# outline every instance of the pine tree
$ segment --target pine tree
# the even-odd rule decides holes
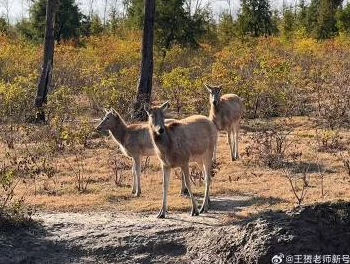
[[[269,1],[267,0],[241,0],[241,7],[242,5],[241,11],[238,17],[238,30],[241,36],[250,35],[254,37],[272,35],[275,29],[271,19],[272,18],[272,14]]]
[[[336,18],[335,18],[337,11],[341,6],[343,0],[312,0],[310,4],[307,9],[306,24],[306,29],[308,34],[313,37],[319,39],[325,39],[337,35],[338,31],[336,24]]]
[[[0,35],[3,34],[7,34],[8,30],[8,26],[7,21],[4,17],[0,17]]]
[[[339,31],[348,34],[350,34],[350,2],[348,2],[345,6],[345,7],[338,10],[336,16],[337,23],[336,24]]]
[[[237,34],[236,30],[237,31],[235,23],[232,16],[229,12],[225,12],[220,15],[220,19],[217,30],[218,37],[221,42],[225,44],[226,44],[233,39]]]
[[[59,42],[62,39],[66,40],[72,38],[77,38],[79,35],[79,30],[83,16],[74,0],[60,0],[57,9],[55,17],[55,35],[54,33],[55,40]],[[43,39],[45,30],[45,22],[46,4],[46,0],[38,0],[31,6],[30,11],[30,20],[31,24],[34,29],[33,32],[36,34],[31,38],[38,39]]]
[[[338,32],[336,25],[336,22],[335,15],[339,7],[342,3],[342,0],[320,0],[319,11],[318,9],[317,25],[315,33],[317,39],[325,39],[336,35]]]
[[[305,22],[306,29],[306,33],[311,36],[315,34],[314,33],[315,30],[318,26],[318,19],[317,21],[318,15],[318,9],[320,4],[320,0],[312,0],[310,4],[307,8]]]
[[[155,27],[155,42],[156,46],[162,49],[169,49],[174,44],[179,44],[185,46],[198,46],[198,41],[207,31],[207,27],[208,21],[206,12],[197,12],[193,15],[186,9],[184,7],[185,0],[156,0],[157,9],[156,10],[154,29]],[[143,1],[141,0],[131,0],[127,12],[128,13],[127,24],[132,27],[141,28],[143,17],[143,7],[142,9]]]
[[[297,14],[297,18],[299,25],[305,28],[306,26],[307,10],[307,6],[305,2],[305,0],[300,0],[298,7],[299,10]]]
[[[282,33],[284,37],[288,40],[292,39],[295,25],[295,17],[292,7],[287,7],[283,10],[282,29]]]

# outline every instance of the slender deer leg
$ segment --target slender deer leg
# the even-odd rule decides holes
[[[200,211],[200,213],[204,213],[208,211],[209,205],[209,189],[211,181],[211,169],[212,165],[211,162],[211,158],[207,158],[206,160],[203,160],[203,171],[205,175],[205,189],[204,198]]]
[[[235,155],[236,144],[235,135],[235,128],[233,125],[230,132],[230,135],[232,147],[231,151],[232,151],[231,153],[232,161],[235,161],[236,160]]]
[[[233,153],[233,149],[234,151],[233,146],[232,137],[231,133],[232,135],[232,129],[228,129],[227,131],[227,135],[228,141],[230,148],[231,159],[234,160]]]
[[[189,193],[187,187],[186,189],[185,181],[185,177],[183,171],[181,171],[181,190],[180,195],[183,196],[189,196]]]
[[[171,168],[165,165],[162,165],[163,179],[163,196],[162,207],[158,215],[157,214],[157,218],[165,218],[167,206],[167,195],[169,183],[170,172]]]
[[[214,146],[213,159],[212,158],[213,163],[216,163],[217,155],[217,149],[218,141],[217,143],[218,139],[218,134],[216,134],[216,138]]]
[[[182,170],[184,175],[185,181],[186,186],[188,190],[192,203],[191,217],[192,216],[197,216],[199,215],[199,211],[198,210],[196,201],[191,190],[189,174],[189,165],[187,162],[183,167],[182,165]]]
[[[141,160],[140,156],[136,156],[138,157],[135,157],[135,166],[136,182],[136,191],[135,196],[139,197],[141,193],[140,174],[141,176]]]
[[[235,143],[234,147],[235,146],[234,152],[235,160],[238,160],[239,159],[238,148],[238,144],[239,128],[239,123],[237,123],[236,125],[235,123],[234,137]]]
[[[132,180],[133,178],[132,187],[132,194],[135,194],[136,192],[136,167],[135,159],[133,157],[132,162]]]

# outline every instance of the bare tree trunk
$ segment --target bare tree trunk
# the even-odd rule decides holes
[[[104,4],[104,8],[103,23],[104,29],[105,31],[106,24],[106,20],[107,10],[108,0],[105,0]]]
[[[51,79],[53,66],[54,44],[54,22],[55,16],[54,16],[56,4],[56,0],[47,0],[46,13],[46,23],[44,43],[44,55],[41,75],[39,80],[35,102],[35,106],[37,107],[36,120],[37,122],[41,122],[45,121],[45,114],[42,108],[43,104],[47,102],[47,95],[50,89]]]
[[[7,29],[9,29],[10,25],[10,18],[11,6],[12,8],[13,1],[7,0],[1,0],[0,3],[0,4],[5,10],[5,16],[7,25]]]
[[[142,51],[142,56],[140,77],[138,85],[138,90],[134,107],[133,119],[140,120],[146,120],[146,114],[143,108],[143,106],[150,103],[152,87],[153,67],[153,51],[154,29],[155,3],[155,0],[145,0],[144,11],[145,9],[144,24],[143,28]]]

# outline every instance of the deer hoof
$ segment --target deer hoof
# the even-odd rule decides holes
[[[197,210],[193,208],[191,212],[191,216],[198,216],[199,214],[198,210]]]
[[[200,213],[204,213],[208,212],[208,208],[204,206],[202,206],[199,211]]]
[[[165,212],[162,210],[161,209],[157,216],[158,219],[164,219],[165,217]]]

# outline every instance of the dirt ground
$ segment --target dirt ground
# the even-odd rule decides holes
[[[33,218],[39,221],[38,225],[32,228],[25,228],[17,230],[13,229],[6,232],[0,232],[0,263],[188,263],[191,259],[186,255],[188,238],[202,233],[209,228],[218,227],[224,224],[226,215],[240,209],[250,197],[239,196],[235,197],[228,197],[212,198],[211,205],[212,210],[208,213],[193,218],[187,213],[169,213],[166,219],[156,219],[156,213],[127,213],[113,212],[73,213],[39,213]]]
[[[97,212],[91,213],[40,213],[33,218],[39,221],[35,226],[17,229],[11,229],[0,231],[0,263],[243,263],[270,263],[272,257],[276,255],[283,256],[298,254],[348,254],[350,243],[350,203],[344,202],[318,204],[291,212],[273,211],[263,213],[241,221],[230,222],[223,216],[240,208],[250,197],[212,198],[212,209],[210,213],[196,217],[192,217],[185,213],[170,213],[167,219],[156,219],[154,214]]]

